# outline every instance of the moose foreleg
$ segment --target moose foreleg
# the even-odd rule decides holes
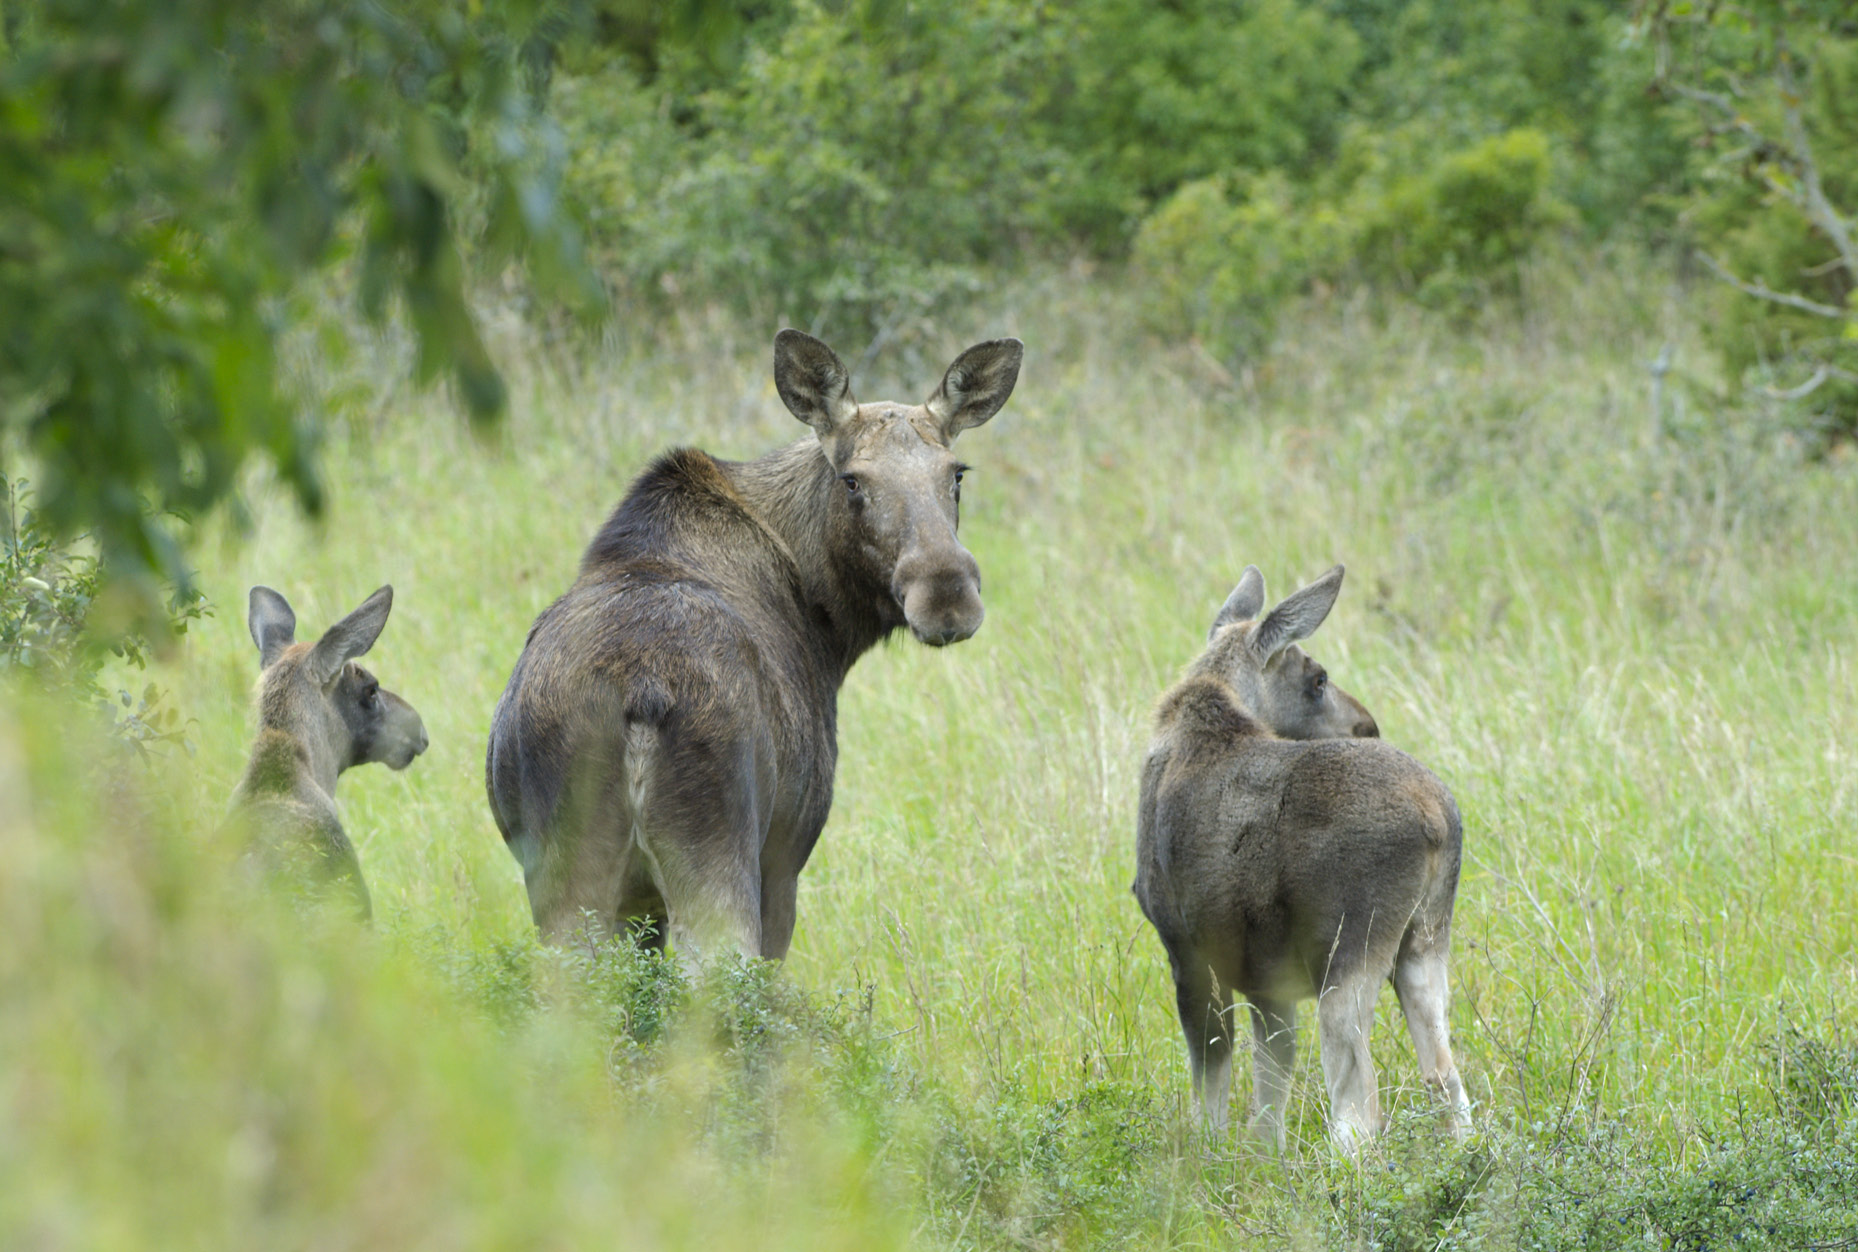
[[[1295,1050],[1296,1004],[1252,1000],[1251,1007],[1253,1042],[1253,1098],[1249,1128],[1252,1134],[1281,1153],[1286,1145],[1285,1121]]]

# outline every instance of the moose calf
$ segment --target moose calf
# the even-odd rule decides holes
[[[1161,702],[1140,789],[1135,895],[1169,955],[1193,1083],[1211,1130],[1225,1131],[1232,1051],[1231,992],[1249,1000],[1254,1043],[1253,1132],[1282,1150],[1298,1001],[1316,997],[1333,1139],[1349,1153],[1378,1131],[1382,1120],[1368,1040],[1380,984],[1392,979],[1427,1083],[1443,1098],[1454,1134],[1469,1130],[1469,1108],[1449,1045],[1447,963],[1450,924],[1461,859],[1461,820],[1453,798],[1438,779],[1410,756],[1380,741],[1373,717],[1296,645],[1315,631],[1334,604],[1345,571],[1339,565],[1262,616],[1265,583],[1257,568],[1249,566],[1212,625],[1207,648]]]
[[[420,715],[401,697],[381,687],[373,675],[353,662],[370,649],[386,623],[392,604],[392,588],[384,585],[313,644],[295,642],[295,616],[284,596],[265,586],[254,586],[250,592],[248,626],[262,658],[258,735],[244,776],[234,794],[231,820],[243,827],[248,857],[269,873],[314,896],[347,896],[363,921],[371,918],[371,900],[353,847],[342,827],[333,798],[338,775],[350,766],[377,761],[402,770],[429,745]]]

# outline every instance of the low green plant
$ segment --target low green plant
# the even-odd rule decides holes
[[[191,748],[180,711],[157,683],[145,683],[138,694],[114,684],[146,668],[157,647],[142,632],[93,631],[91,618],[99,596],[106,594],[97,557],[81,543],[57,539],[31,506],[28,481],[0,476],[0,644],[0,678],[27,675],[41,688],[101,712],[122,740],[140,751],[165,743]],[[175,588],[166,602],[166,620],[158,626],[160,647],[171,647],[186,635],[189,625],[209,615],[212,609],[198,589]]]

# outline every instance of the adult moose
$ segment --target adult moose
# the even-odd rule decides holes
[[[1141,780],[1135,896],[1168,951],[1194,1088],[1210,1128],[1225,1129],[1232,1046],[1230,997],[1234,990],[1249,999],[1254,1042],[1253,1131],[1283,1149],[1298,1002],[1315,996],[1333,1138],[1347,1152],[1380,1130],[1380,1110],[1368,1038],[1380,985],[1393,980],[1423,1075],[1441,1098],[1455,1134],[1469,1129],[1469,1109],[1449,1043],[1447,965],[1451,919],[1460,866],[1462,829],[1457,807],[1442,782],[1410,756],[1380,741],[1374,719],[1296,645],[1322,624],[1341,589],[1340,564],[1260,618],[1266,588],[1257,567],[1249,567],[1211,626],[1207,648],[1158,706],[1156,735]]]
[[[753,461],[729,463],[688,447],[661,456],[637,479],[585,551],[576,583],[537,619],[494,715],[487,755],[487,786],[494,817],[524,873],[534,919],[545,938],[559,940],[592,919],[609,933],[643,918],[687,957],[723,945],[763,958],[784,956],[795,924],[797,879],[824,825],[833,795],[837,691],[858,656],[902,625],[933,647],[968,639],[982,622],[978,567],[956,536],[963,466],[949,450],[957,435],[998,413],[1016,383],[1023,347],[1015,338],[981,343],[959,355],[924,405],[857,404],[845,365],[822,341],[790,328],[774,339],[774,380],[783,402],[815,435]]]

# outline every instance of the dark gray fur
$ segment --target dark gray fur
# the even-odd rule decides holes
[[[1224,1130],[1232,1048],[1231,995],[1248,999],[1254,1038],[1253,1130],[1281,1150],[1298,1001],[1316,997],[1333,1136],[1348,1151],[1379,1130],[1381,1114],[1367,1039],[1380,984],[1394,981],[1426,1080],[1443,1099],[1453,1130],[1463,1134],[1470,1116],[1448,1041],[1446,964],[1463,837],[1458,809],[1442,782],[1413,758],[1380,740],[1374,719],[1295,644],[1318,627],[1338,594],[1344,570],[1339,565],[1262,617],[1263,577],[1251,566],[1215,620],[1207,649],[1159,704],[1156,735],[1141,776],[1135,895],[1168,952],[1194,1088],[1209,1126]]]
[[[815,434],[752,462],[727,462],[692,448],[669,452],[646,468],[590,543],[574,585],[536,620],[495,713],[486,757],[491,811],[524,873],[535,921],[546,938],[561,940],[588,921],[609,934],[639,921],[690,956],[718,943],[755,956],[784,956],[795,924],[797,879],[828,817],[836,758],[836,695],[849,669],[862,653],[901,626],[937,647],[972,636],[982,619],[978,568],[956,536],[961,465],[948,449],[957,434],[997,413],[1013,390],[1023,349],[1017,339],[986,342],[961,354],[924,405],[857,404],[845,366],[827,344],[789,329],[775,340],[774,377],[781,399]]]

